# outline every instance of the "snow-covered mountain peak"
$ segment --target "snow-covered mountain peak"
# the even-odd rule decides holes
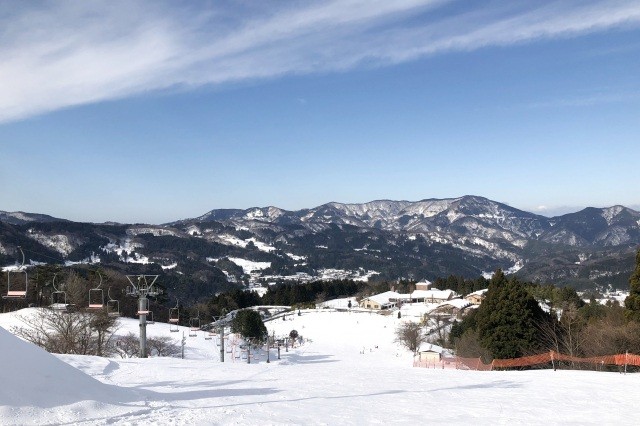
[[[365,218],[370,218],[383,219],[387,220],[395,216],[404,208],[412,203],[408,201],[377,200],[371,202],[356,204],[346,204],[333,202],[326,205],[329,206],[349,216],[352,216],[360,219]]]
[[[28,213],[20,211],[13,212],[3,211],[0,210],[0,222],[4,222],[16,225],[29,223],[32,222],[49,222],[66,221],[66,220],[57,218],[44,214]]]
[[[450,208],[453,202],[459,200],[459,197],[454,199],[449,199],[435,200],[437,199],[424,200],[412,203],[406,206],[400,213],[400,215],[415,216],[420,216],[425,218],[432,217]]]
[[[626,208],[622,206],[618,205],[602,209],[602,217],[606,220],[608,225],[611,225],[616,217],[622,212],[626,210]]]
[[[243,217],[244,219],[253,220],[261,220],[272,221],[277,219],[285,214],[285,211],[276,207],[270,206],[271,207],[259,208],[252,208],[245,211]]]

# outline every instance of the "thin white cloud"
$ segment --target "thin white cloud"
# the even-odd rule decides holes
[[[527,104],[527,107],[537,109],[572,107],[590,107],[596,105],[631,102],[637,102],[640,98],[640,92],[632,90],[625,90],[618,88],[609,89],[605,92],[597,91],[593,93],[567,98],[555,99]]]
[[[370,64],[393,64],[443,52],[472,50],[488,46],[509,45],[559,37],[572,37],[613,28],[636,28],[640,23],[640,4],[636,1],[565,1],[547,2],[532,8],[510,2],[459,2],[451,0],[338,0],[288,3],[260,1],[259,6],[243,9],[243,2],[215,2],[205,11],[197,4],[146,2],[74,2],[16,3],[15,9],[0,13],[0,122],[12,121],[71,106],[119,98],[175,86],[187,87],[285,75],[337,71]]]

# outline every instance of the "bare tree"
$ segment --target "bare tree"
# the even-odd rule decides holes
[[[66,293],[67,303],[79,308],[82,307],[86,307],[88,303],[88,282],[75,271],[71,270],[64,281],[60,285]]]
[[[426,314],[423,320],[423,324],[426,329],[427,338],[434,343],[441,346],[445,346],[447,339],[447,333],[452,320],[449,317],[445,315],[434,313],[436,314]]]
[[[425,340],[425,336],[423,332],[423,327],[419,324],[411,322],[405,322],[400,325],[396,330],[396,336],[395,341],[399,343],[411,351],[416,352],[418,348]]]
[[[181,349],[173,339],[166,336],[161,337],[147,338],[147,350],[149,356],[166,357],[177,356],[181,354]],[[122,358],[131,358],[139,356],[139,338],[134,334],[130,332],[127,335],[118,337],[116,343],[117,351]]]
[[[135,335],[130,332],[126,335],[117,337],[116,342],[117,353],[123,358],[131,358],[139,356],[139,338]]]
[[[89,313],[90,316],[89,325],[93,333],[93,337],[92,341],[95,346],[95,354],[99,356],[107,356],[113,353],[113,346],[111,342],[112,337],[115,330],[116,318],[108,315],[106,309],[102,309],[98,311]]]
[[[490,362],[492,358],[489,351],[481,345],[479,335],[477,331],[472,329],[467,329],[460,338],[456,339],[455,346],[456,355],[460,357],[469,358],[480,358],[485,362]]]
[[[605,318],[599,321],[589,323],[584,329],[582,335],[584,342],[584,351],[586,356],[596,356],[616,354],[621,354],[627,351],[634,353],[640,353],[640,323],[625,320],[623,308],[616,306],[609,309]]]
[[[34,315],[19,317],[26,326],[20,327],[12,327],[13,333],[53,353],[91,355],[108,356],[114,353],[114,346],[112,342],[112,336],[115,329],[115,319],[109,317],[102,313],[68,312],[62,312],[40,307]]]
[[[147,345],[150,356],[166,357],[177,356],[181,354],[181,349],[171,337],[164,336],[147,339]]]
[[[583,333],[584,321],[579,315],[577,306],[572,303],[565,306],[562,312],[561,320],[557,321],[554,314],[550,321],[542,321],[536,325],[543,340],[543,346],[556,352],[574,357],[581,357],[584,353],[583,349],[585,333]],[[571,362],[571,368],[580,367],[575,362]]]

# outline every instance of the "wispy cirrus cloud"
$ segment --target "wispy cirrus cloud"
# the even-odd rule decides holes
[[[640,92],[632,89],[628,90],[624,90],[619,88],[613,88],[606,91],[594,91],[591,93],[580,96],[576,96],[568,98],[562,98],[530,103],[525,106],[535,109],[555,108],[574,107],[588,107],[605,104],[615,104],[629,102],[636,102],[640,100]]]
[[[14,9],[0,12],[0,121],[8,122],[67,107],[119,98],[172,87],[189,87],[287,75],[338,71],[366,65],[391,65],[442,52],[473,50],[489,46],[508,45],[561,37],[572,37],[613,28],[637,28],[640,24],[640,4],[636,1],[556,1],[532,6],[509,2],[461,2],[449,0],[337,0],[288,3],[264,1],[250,8],[236,2],[216,2],[209,5],[148,2],[61,2],[17,4]]]

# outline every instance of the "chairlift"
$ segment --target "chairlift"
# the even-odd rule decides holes
[[[8,299],[23,299],[27,297],[28,283],[28,275],[25,266],[25,256],[21,247],[18,247],[22,255],[22,263],[16,270],[7,270],[7,294],[2,297]]]
[[[200,324],[199,311],[197,311],[196,317],[192,317],[189,322],[190,328],[189,337],[193,337],[197,336],[197,331],[200,330]]]
[[[104,300],[104,292],[102,288],[101,289],[102,283],[102,276],[98,270],[97,272],[100,278],[100,281],[97,287],[89,290],[89,300],[88,309],[101,309],[105,307]]]
[[[153,311],[149,310],[147,316],[147,323],[150,324],[155,324],[154,318]]]
[[[210,330],[206,332],[204,336],[205,340],[212,340],[213,337],[215,333],[214,333]]]
[[[169,316],[170,332],[178,332],[179,330],[178,326],[179,320],[179,303],[177,299],[176,304],[176,306],[172,308],[169,309]]]
[[[51,294],[51,303],[50,308],[55,310],[66,311],[67,309],[67,301],[66,292],[57,287],[55,281],[57,276],[57,272],[53,277],[52,284],[53,291]]]
[[[119,300],[113,299],[113,298],[110,294],[110,286],[108,289],[108,293],[107,310],[108,316],[115,317],[121,316],[120,315],[119,304]]]

